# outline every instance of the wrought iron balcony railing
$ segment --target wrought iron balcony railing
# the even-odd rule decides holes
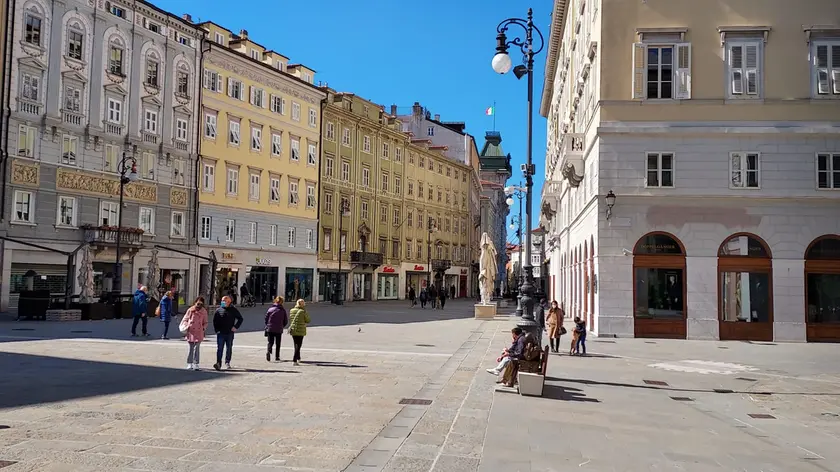
[[[449,270],[452,266],[452,261],[447,259],[434,259],[431,261],[432,271],[444,271]]]
[[[379,253],[368,252],[358,251],[352,251],[350,254],[350,259],[351,263],[365,264],[378,266],[383,264],[384,259],[383,254]]]
[[[92,244],[109,245],[115,245],[119,235],[121,245],[132,246],[140,246],[142,243],[143,230],[138,228],[132,228],[124,227],[120,229],[114,226],[83,226],[85,241]]]

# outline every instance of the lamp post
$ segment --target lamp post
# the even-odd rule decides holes
[[[517,233],[519,244],[519,270],[517,274],[517,307],[515,311],[515,315],[520,318],[523,316],[522,295],[522,286],[524,283],[524,274],[523,245],[523,237],[522,200],[527,192],[526,188],[515,186],[509,186],[504,189],[507,196],[506,203],[510,208],[514,203],[514,196],[519,200],[519,209],[518,222],[518,229]],[[514,223],[509,226],[514,230]]]
[[[528,8],[527,19],[511,18],[502,21],[497,27],[497,42],[496,53],[492,60],[492,66],[494,71],[500,74],[505,74],[511,70],[512,62],[508,52],[510,45],[519,47],[524,56],[523,64],[518,65],[513,68],[514,75],[519,79],[527,74],[527,160],[524,170],[526,181],[526,208],[525,255],[524,267],[525,273],[524,280],[520,288],[522,294],[521,303],[523,307],[523,314],[518,324],[520,328],[535,335],[539,339],[541,335],[539,324],[534,318],[534,291],[533,268],[531,261],[531,249],[532,191],[535,168],[532,162],[533,132],[533,74],[534,56],[543,50],[544,44],[544,38],[541,32],[534,26],[532,9]],[[523,40],[520,36],[508,41],[507,35],[508,29],[515,24],[524,30],[525,36]],[[538,44],[533,43],[537,38]]]
[[[118,164],[118,169],[120,176],[118,219],[116,239],[116,251],[112,292],[115,294],[115,298],[118,299],[121,292],[121,279],[122,275],[121,258],[121,239],[123,211],[124,188],[126,184],[137,181],[139,177],[137,171],[135,158],[124,152],[121,160]]]
[[[427,242],[428,244],[428,268],[427,283],[426,288],[428,292],[431,286],[431,279],[432,267],[431,263],[432,257],[432,241],[431,243],[432,233],[436,230],[435,226],[435,222],[433,218],[429,216],[427,224],[428,232]]]
[[[339,214],[339,250],[338,259],[339,257],[337,284],[338,285],[337,289],[334,293],[334,298],[333,303],[336,305],[343,305],[343,293],[342,274],[341,270],[342,266],[342,255],[343,249],[342,245],[343,227],[343,219],[349,211],[349,200],[342,199],[340,203]],[[346,245],[346,238],[345,243]]]

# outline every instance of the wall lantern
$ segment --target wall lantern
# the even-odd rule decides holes
[[[606,219],[609,220],[612,215],[612,209],[615,204],[617,198],[611,189],[605,197],[606,207]]]

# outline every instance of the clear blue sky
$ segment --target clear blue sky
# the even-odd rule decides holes
[[[209,0],[152,0],[156,5],[177,15],[189,12],[195,21],[213,21],[236,32],[247,28],[251,39],[290,58],[292,63],[302,63],[316,70],[316,78],[337,90],[355,93],[388,108],[393,103],[405,109],[417,101],[445,121],[466,121],[468,133],[476,137],[480,151],[485,132],[493,128],[493,118],[484,115],[486,108],[496,103],[496,129],[502,133],[504,151],[511,154],[514,174],[510,182],[518,184],[521,179],[520,164],[526,161],[527,125],[527,81],[515,79],[512,73],[500,76],[490,66],[495,47],[496,25],[508,17],[525,17],[529,6],[534,9],[535,22],[548,40],[552,0],[533,0],[529,3],[509,0],[428,0],[420,2],[397,0],[313,0],[298,2],[283,0],[243,0],[232,2]],[[535,58],[533,161],[536,167],[532,224],[537,225],[540,190],[544,176],[546,122],[538,113],[543,82],[546,49]],[[519,48],[510,50],[515,64],[522,59]]]

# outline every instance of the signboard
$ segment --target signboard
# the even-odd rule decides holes
[[[396,272],[394,268],[389,266],[387,266],[383,268],[382,272],[385,273],[394,273]]]
[[[425,271],[425,267],[421,265],[415,265],[413,270],[416,271]]]
[[[257,257],[255,260],[256,265],[262,265],[264,266],[271,265],[271,259],[266,258],[262,258]]]
[[[223,252],[222,255],[222,259],[225,260],[231,260],[235,259],[235,254],[231,252]]]

